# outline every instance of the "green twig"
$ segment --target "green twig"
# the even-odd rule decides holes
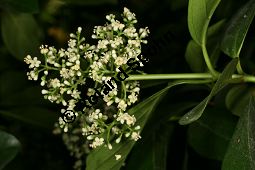
[[[205,41],[204,43],[203,41],[201,48],[202,46],[202,50],[205,62],[207,66],[210,73],[212,74],[213,78],[217,78],[219,73],[214,69],[209,57],[206,47]]]
[[[126,81],[135,80],[173,80],[190,79],[214,79],[213,75],[212,75],[209,73],[181,73],[177,74],[154,74],[136,75],[129,75],[129,76],[126,80]],[[249,75],[243,75],[235,74],[231,76],[234,79],[238,79],[239,82],[250,82],[255,83],[255,76]],[[217,77],[217,79],[219,75],[218,73]]]
[[[239,58],[237,65],[237,70],[238,74],[245,74],[241,66],[240,60]]]

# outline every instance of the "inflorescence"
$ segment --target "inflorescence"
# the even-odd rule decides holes
[[[147,44],[147,41],[143,39],[148,36],[149,32],[148,28],[140,28],[138,32],[134,25],[137,21],[134,13],[132,13],[125,7],[122,16],[123,22],[116,20],[115,15],[111,14],[106,16],[107,22],[104,26],[95,26],[93,33],[92,38],[98,40],[96,45],[92,45],[85,43],[85,38],[80,36],[82,29],[80,26],[75,34],[70,34],[70,39],[68,42],[68,48],[58,50],[43,44],[39,49],[45,61],[41,61],[36,57],[32,58],[29,54],[24,61],[28,64],[31,71],[27,73],[29,80],[41,80],[41,86],[45,87],[42,91],[44,98],[54,103],[61,104],[62,106],[61,112],[63,116],[59,116],[59,121],[56,125],[55,132],[62,132],[65,142],[73,155],[80,159],[83,154],[91,148],[95,148],[102,145],[106,145],[110,149],[112,149],[111,141],[118,143],[124,138],[129,138],[136,141],[140,138],[139,132],[140,126],[136,124],[136,118],[127,112],[128,108],[137,102],[140,89],[138,81],[123,81],[127,75],[134,72],[138,73],[142,73],[141,69],[146,61],[141,54],[141,43]],[[84,144],[78,144],[79,135],[85,137]],[[82,165],[78,161],[74,167],[78,168]],[[120,159],[121,155],[116,155],[116,159]],[[72,123],[67,123],[71,120]]]

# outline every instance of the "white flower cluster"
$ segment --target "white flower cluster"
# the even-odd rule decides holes
[[[98,40],[96,45],[84,44],[85,38],[81,37],[82,28],[80,26],[75,34],[70,34],[71,39],[68,42],[68,48],[58,50],[53,47],[49,47],[46,45],[40,46],[40,52],[44,58],[44,62],[39,61],[36,57],[32,58],[29,54],[24,60],[32,70],[27,74],[29,80],[37,80],[40,75],[41,79],[41,84],[44,88],[41,92],[47,100],[58,104],[62,104],[63,108],[61,111],[62,116],[59,118],[58,127],[63,133],[67,133],[76,129],[80,129],[81,135],[86,136],[89,148],[95,148],[99,146],[105,145],[112,149],[111,141],[115,140],[118,144],[123,137],[130,138],[136,141],[140,138],[139,132],[140,126],[135,126],[136,118],[128,113],[127,110],[133,103],[137,102],[140,89],[138,81],[124,81],[130,73],[142,73],[141,69],[147,61],[141,55],[141,43],[148,43],[145,39],[149,33],[148,27],[137,30],[134,26],[137,21],[134,14],[130,12],[127,8],[124,8],[123,16],[123,22],[116,20],[115,15],[111,14],[106,16],[107,22],[104,26],[95,26],[93,33],[92,38]],[[69,125],[68,122],[74,122]],[[120,159],[119,155],[116,159]]]

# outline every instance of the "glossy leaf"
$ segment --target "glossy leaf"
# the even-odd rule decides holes
[[[11,10],[19,12],[32,13],[38,12],[39,11],[39,7],[38,0],[1,0],[0,3],[0,8],[4,9],[5,10]]]
[[[230,140],[234,131],[237,120],[236,119],[229,111],[224,108],[218,107],[220,108],[218,108],[212,107],[214,108],[210,108],[206,109],[202,117],[197,121],[189,126],[188,133],[188,141],[189,143],[195,151],[201,155],[210,159],[222,160],[223,159],[228,146]]]
[[[201,47],[193,40],[192,40],[188,43],[185,55],[185,58],[190,67],[193,72],[203,72],[205,69],[205,64]]]
[[[188,26],[190,34],[197,44],[201,45],[206,38],[207,30],[209,23],[210,20],[216,8],[220,2],[220,0],[189,0],[188,11]]]
[[[135,142],[130,140],[126,140],[126,141],[119,144],[113,144],[113,148],[114,149],[110,150],[108,148],[103,146],[97,149],[96,149],[91,153],[89,155],[87,159],[87,170],[93,170],[95,169],[100,170],[104,170],[109,169],[116,170],[120,168],[125,160],[128,154],[132,148],[135,143]],[[137,120],[137,125],[140,125],[142,130],[149,116],[155,108],[157,105],[161,97],[166,93],[169,88],[169,87],[166,88],[158,92],[145,100],[129,110],[128,113],[135,116]],[[115,160],[115,156],[116,154],[120,154],[122,155],[121,159],[117,161]]]
[[[245,107],[249,101],[250,97],[251,97],[254,90],[246,85],[238,85],[229,90],[229,91],[226,97],[225,102],[228,109],[232,111],[232,113],[238,116],[241,116]]]
[[[230,22],[228,28],[227,28],[222,41],[221,46],[222,49],[228,56],[233,57],[239,57],[240,52],[243,45],[243,43],[249,28],[251,24],[255,14],[255,0],[251,0],[237,12]]]
[[[226,154],[222,165],[222,170],[250,170],[255,169],[255,115],[255,101],[254,96],[252,96],[249,101],[249,102],[244,110],[244,113],[239,120],[238,124],[235,131]]]
[[[128,160],[127,159],[128,164],[123,169],[130,170],[128,169],[145,170],[143,169],[150,170],[164,170],[166,169],[167,161],[167,157],[168,143],[171,138],[171,134],[173,133],[174,128],[174,124],[166,123],[165,124],[157,125],[159,126],[149,131],[145,128],[144,131],[147,130],[143,136],[142,135],[142,140],[138,141],[136,145],[134,147],[132,151]],[[137,160],[139,160],[140,164],[137,164]]]
[[[190,67],[193,72],[204,72],[206,68],[206,64],[205,64],[203,55],[202,50],[202,49],[194,40],[190,40],[187,46],[185,54],[185,58]],[[208,39],[207,46],[209,55],[214,66],[215,66],[217,61],[220,54],[220,50],[218,42],[219,37],[222,26],[225,24],[225,20],[221,20],[208,28]]]
[[[236,67],[238,59],[233,59],[226,67],[221,74],[218,79],[209,95],[200,103],[194,108],[183,116],[179,121],[179,124],[184,125],[191,123],[195,121],[201,117],[208,103],[214,95],[215,95],[223,88],[227,85],[229,80],[231,79]]]
[[[0,170],[4,168],[17,154],[20,149],[20,144],[18,140],[12,135],[0,130]]]
[[[114,149],[110,150],[108,148],[103,146],[97,149],[96,149],[91,153],[89,155],[87,159],[87,170],[95,170],[93,169],[102,170],[110,169],[112,170],[116,170],[120,168],[124,162],[127,156],[131,150],[135,142],[134,142],[130,140],[126,140],[126,141],[119,144],[113,144],[113,148]],[[195,81],[176,81],[174,82],[169,84],[167,87],[153,95],[137,105],[131,108],[128,112],[130,114],[135,116],[137,120],[137,125],[140,125],[142,130],[148,118],[153,111],[157,105],[162,96],[165,95],[169,88],[174,87],[172,86],[188,83],[197,82]],[[116,154],[120,154],[122,155],[121,159],[117,161],[115,160],[115,156]]]
[[[39,50],[41,34],[40,29],[32,15],[28,14],[21,13],[17,14],[6,12],[2,15],[2,21],[1,25],[2,33],[3,40],[10,53],[18,59],[23,60],[25,56],[29,54],[32,55],[36,56],[36,55]]]

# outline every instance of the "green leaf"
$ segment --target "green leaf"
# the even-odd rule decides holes
[[[1,81],[0,88],[0,99],[3,100],[7,97],[8,97],[13,94],[15,94],[25,89],[28,84],[28,81],[26,76],[25,73],[20,72],[16,71],[7,71],[9,72],[4,72],[4,73],[0,75],[0,83]],[[17,86],[17,81],[20,84],[18,85]]]
[[[229,111],[224,108],[219,107],[219,108],[212,107],[205,110],[204,115],[197,121],[189,126],[188,133],[188,142],[193,149],[198,153],[201,155],[210,159],[222,160],[223,159],[228,146],[230,140],[232,136],[237,122],[236,117],[232,115]]]
[[[244,114],[242,114],[240,118],[237,126],[231,141],[223,162],[222,166],[222,170],[251,170],[255,169],[255,115],[255,101],[254,96],[251,96],[246,108],[244,108]]]
[[[204,72],[206,68],[206,64],[205,64],[203,55],[201,47],[193,40],[190,40],[187,46],[185,54],[185,58],[190,67],[193,72]],[[222,27],[225,23],[225,20],[222,20],[214,24],[208,28],[208,38],[207,47],[209,50],[208,52],[212,62],[215,67],[218,58],[220,54],[220,51],[218,41],[220,32]]]
[[[236,66],[238,61],[237,59],[233,59],[226,67],[221,74],[218,79],[209,95],[200,103],[194,108],[183,116],[179,121],[179,124],[184,125],[191,123],[195,121],[201,117],[208,103],[214,95],[215,95],[223,88],[227,85],[229,80],[231,80],[232,76],[235,71]]]
[[[118,2],[118,0],[63,0],[64,2],[72,4],[83,5],[96,5],[111,4],[117,4]]]
[[[205,65],[202,50],[200,46],[193,40],[191,40],[188,44],[186,49],[185,58],[190,67],[193,72],[204,72],[205,68],[206,68]]]
[[[227,95],[225,100],[226,106],[229,110],[231,110],[234,115],[241,116],[243,113],[243,109],[247,104],[249,101],[250,97],[251,97],[254,90],[255,89],[248,87],[250,86],[244,85],[238,85],[229,90],[229,91]]]
[[[33,16],[29,14],[19,13],[21,14],[16,14],[5,12],[2,16],[2,21],[1,25],[2,33],[3,40],[10,53],[18,59],[23,60],[26,55],[30,54],[35,56],[38,54],[41,36],[41,32],[39,27],[36,22]]]
[[[19,12],[32,13],[39,12],[39,7],[38,0],[1,0],[0,3],[0,8],[2,8],[6,10],[11,10]]]
[[[223,19],[214,24],[208,28],[208,34],[206,47],[207,47],[210,58],[211,61],[214,68],[217,66],[217,62],[220,56],[221,52],[220,45],[220,41],[222,38],[222,31],[223,27],[225,24],[225,20]]]
[[[150,129],[144,129],[144,130],[146,134],[142,134],[142,140],[138,141],[136,145],[134,147],[127,162],[127,165],[123,168],[128,170],[130,169],[141,170],[147,169],[145,170],[164,170],[166,169],[167,161],[167,157],[168,143],[170,139],[174,129],[174,124],[166,123],[158,125],[156,128],[148,130]],[[140,164],[137,164],[137,160],[139,160]]]
[[[221,44],[221,48],[228,56],[233,57],[239,57],[240,52],[243,45],[244,40],[248,31],[250,24],[251,24],[255,14],[255,0],[251,0],[245,4],[235,15],[231,20],[227,29],[225,33]]]
[[[136,142],[129,140],[127,140],[119,144],[113,144],[113,148],[114,149],[110,150],[108,148],[103,146],[96,149],[91,153],[89,155],[87,158],[87,170],[110,170],[108,169],[115,170],[120,169],[130,151],[135,143]],[[196,83],[196,81],[191,81],[187,80],[189,81],[177,81],[170,83],[167,87],[153,95],[137,105],[131,108],[128,112],[130,114],[135,116],[137,120],[137,125],[140,125],[141,129],[142,130],[146,123],[148,118],[154,110],[158,104],[161,98],[165,95],[169,88],[174,87],[172,86],[188,83]],[[115,160],[115,156],[116,154],[120,154],[122,155],[121,159],[117,161]]]
[[[40,127],[50,129],[52,129],[54,124],[56,121],[58,117],[56,112],[53,111],[45,108],[36,107],[32,106],[34,107],[19,107],[8,110],[2,110],[0,111],[0,115],[4,116],[5,117],[13,119],[26,123]]]
[[[205,44],[206,37],[207,31],[208,26],[211,18],[216,8],[220,2],[220,0],[189,0],[188,13],[188,25],[189,31],[192,37],[195,41],[196,43],[200,45],[204,43]]]
[[[25,106],[29,107],[32,105],[41,105],[47,103],[47,102],[43,97],[41,93],[41,87],[29,87],[27,88],[23,90],[23,89],[17,92],[9,92],[9,94],[8,95],[3,97],[4,99],[0,101],[0,105],[6,107],[10,107]],[[1,99],[1,95],[0,97]],[[31,95],[32,94],[34,95]]]
[[[218,22],[212,25],[208,28],[208,38],[214,37],[214,36],[218,34],[222,31],[222,27],[223,27],[225,23],[225,19],[223,19],[219,21]]]
[[[124,162],[128,154],[132,148],[135,143],[135,142],[130,140],[126,140],[126,141],[119,144],[113,144],[113,148],[114,149],[110,150],[108,148],[103,146],[99,148],[94,150],[87,158],[87,170],[95,170],[95,169],[99,170],[120,169],[120,168]],[[135,116],[137,120],[137,125],[140,125],[142,130],[148,118],[153,111],[157,105],[162,96],[165,94],[170,87],[167,87],[148,98],[134,107],[129,110],[128,113]],[[115,160],[115,156],[116,154],[120,154],[122,155],[121,159],[117,161]]]
[[[12,135],[7,133],[0,130],[0,170],[4,168],[17,154],[20,149],[21,146],[18,140]]]

